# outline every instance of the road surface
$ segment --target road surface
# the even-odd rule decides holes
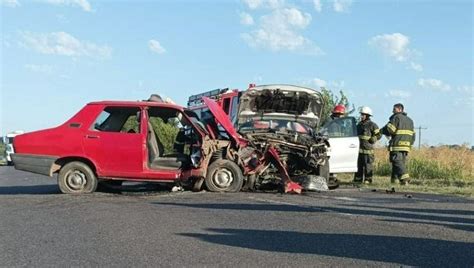
[[[335,191],[300,195],[284,195],[276,193],[241,193],[229,194],[180,192],[152,189],[148,186],[128,184],[120,191],[108,191],[79,196],[60,194],[55,179],[15,170],[11,167],[0,167],[0,266],[170,266],[253,267],[294,266],[405,266],[474,267],[474,200],[465,198],[435,195],[376,192],[347,187]]]

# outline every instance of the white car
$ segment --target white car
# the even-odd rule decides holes
[[[8,133],[4,138],[4,143],[6,148],[5,153],[5,155],[8,165],[12,165],[13,164],[11,156],[14,152],[13,141],[15,136],[19,135],[24,133],[24,131],[13,131],[15,132]]]
[[[326,134],[329,138],[330,147],[328,155],[330,156],[329,161],[330,173],[334,174],[341,173],[353,173],[357,172],[357,162],[359,150],[359,141],[356,128],[357,124],[355,117],[343,117],[341,118],[336,118],[326,123],[321,130],[322,133]]]

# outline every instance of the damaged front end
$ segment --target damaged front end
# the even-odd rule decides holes
[[[266,85],[250,88],[242,95],[239,110],[238,125],[240,133],[245,136],[253,147],[262,150],[269,146],[275,149],[282,164],[291,180],[297,182],[306,190],[326,190],[328,185],[320,187],[320,181],[328,182],[329,176],[329,164],[327,152],[329,145],[327,138],[315,132],[319,125],[324,102],[320,93],[308,88],[286,85]],[[257,188],[273,180],[278,180],[280,173],[275,165],[270,165],[265,171],[259,175],[256,184]]]
[[[327,150],[329,146],[326,137],[316,134],[313,130],[318,126],[323,103],[319,93],[310,89],[284,85],[276,85],[272,86],[262,86],[249,89],[242,95],[239,109],[238,124],[238,133],[228,117],[216,103],[206,97],[204,100],[218,123],[228,134],[231,144],[218,156],[232,161],[240,167],[244,177],[243,190],[262,190],[278,188],[285,192],[293,192],[300,193],[302,189],[307,190],[324,190],[328,187],[320,186],[321,176],[327,181],[329,173]]]

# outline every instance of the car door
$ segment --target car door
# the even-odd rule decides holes
[[[357,135],[356,120],[354,117],[343,117],[341,118],[337,118],[328,122],[323,128],[323,132],[329,136],[330,150],[329,154],[330,156],[329,160],[330,166],[330,173],[351,173],[357,171],[357,162],[359,147],[359,140]]]
[[[87,130],[83,140],[83,144],[85,155],[95,163],[102,176],[111,177],[124,177],[135,178],[140,177],[143,170],[143,154],[145,147],[145,136],[140,130],[140,125],[139,121],[142,113],[139,107],[118,107],[110,106],[104,108],[91,127]]]

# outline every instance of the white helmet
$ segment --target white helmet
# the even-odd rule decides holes
[[[372,116],[372,109],[370,107],[364,106],[360,108],[360,113],[362,114],[366,114]]]

